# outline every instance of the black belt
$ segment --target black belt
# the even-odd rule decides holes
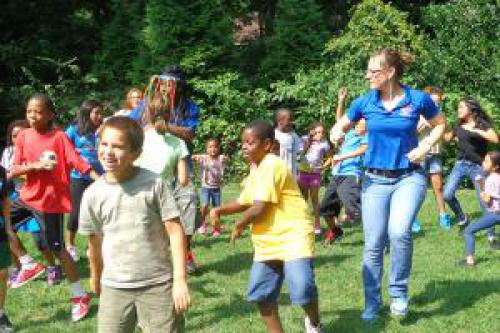
[[[387,178],[398,178],[402,176],[410,173],[421,168],[421,166],[417,165],[415,165],[408,168],[395,170],[388,170],[380,169],[368,168],[365,170],[369,173]]]

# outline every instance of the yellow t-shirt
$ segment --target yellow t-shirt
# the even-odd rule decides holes
[[[238,202],[243,205],[250,206],[255,201],[261,201],[270,204],[261,218],[252,224],[252,240],[254,247],[254,261],[264,261],[275,260],[288,261],[296,259],[313,257],[314,244],[313,221],[309,213],[307,204],[301,194],[300,190],[289,169],[280,158],[272,154],[268,154],[261,162],[259,166],[251,171],[245,182],[243,190],[238,198]]]

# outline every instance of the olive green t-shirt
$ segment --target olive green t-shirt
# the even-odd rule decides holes
[[[169,240],[165,227],[165,221],[179,217],[179,212],[170,188],[156,173],[140,168],[136,168],[134,176],[125,182],[115,183],[108,182],[102,177],[88,187],[83,196],[80,211],[79,232],[84,235],[101,233],[103,235],[102,254],[104,266],[101,281],[102,285],[114,288],[138,288],[166,282],[172,278],[172,267]]]

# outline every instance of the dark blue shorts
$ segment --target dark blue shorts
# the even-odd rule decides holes
[[[201,202],[203,206],[209,206],[210,204],[214,207],[216,207],[220,206],[221,202],[221,195],[220,188],[212,188],[202,187],[201,192]]]
[[[251,302],[276,304],[284,280],[286,281],[291,302],[295,305],[304,305],[310,303],[318,298],[318,292],[315,282],[313,260],[312,258],[305,258],[285,262],[278,261],[254,262],[251,269],[247,294],[247,299]]]

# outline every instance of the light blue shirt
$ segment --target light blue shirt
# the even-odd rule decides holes
[[[332,170],[332,176],[344,176],[348,175],[361,176],[362,172],[363,159],[363,155],[358,156],[344,160],[335,166]],[[361,145],[365,145],[368,143],[368,139],[367,135],[360,135],[352,128],[345,136],[343,144],[341,146],[338,155],[344,155],[354,151],[358,149]]]

